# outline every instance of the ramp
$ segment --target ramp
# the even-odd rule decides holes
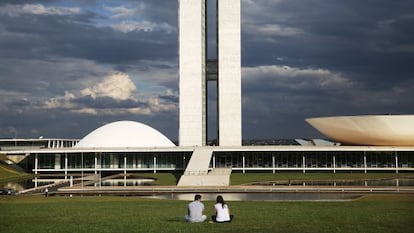
[[[202,147],[200,148],[196,148],[193,153],[184,174],[180,179],[177,186],[229,186],[230,180],[231,168],[227,169],[214,169],[209,172],[209,167],[213,151],[210,147]]]
[[[206,175],[208,172],[208,170],[210,163],[213,151],[211,148],[205,147],[199,147],[201,148],[196,148],[193,152],[190,160],[186,168],[184,175]]]

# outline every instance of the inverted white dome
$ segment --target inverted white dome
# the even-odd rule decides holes
[[[311,125],[326,136],[336,141],[342,142],[346,144],[359,145],[393,146],[414,146],[414,115],[371,115],[367,116],[344,116],[328,117],[310,118],[305,120]]]
[[[130,121],[117,121],[105,125],[91,132],[76,144],[75,148],[105,148],[150,147],[175,147],[174,143],[161,133],[155,129],[147,125],[138,122]]]

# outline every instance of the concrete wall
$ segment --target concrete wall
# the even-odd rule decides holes
[[[240,0],[219,0],[218,3],[218,99],[219,129],[219,146],[240,146],[242,141],[241,106],[241,18],[241,5]]]
[[[205,47],[205,0],[179,0],[179,78],[180,76],[179,85],[179,146],[200,146],[205,145],[206,139],[206,107],[205,93],[206,89],[205,68],[206,64]]]
[[[207,134],[206,131],[206,79],[205,75],[206,63],[206,57],[205,4],[206,0],[179,0],[179,26],[180,30],[179,41],[180,47],[179,52],[180,86],[179,84],[180,100],[180,105],[179,114],[180,118],[179,135],[179,146],[205,146]],[[218,94],[218,137],[220,146],[240,146],[242,142],[241,102],[241,0],[219,0],[217,5],[218,11]]]

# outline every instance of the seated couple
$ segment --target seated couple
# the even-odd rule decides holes
[[[204,209],[204,205],[201,201],[201,195],[197,194],[195,197],[193,202],[189,203],[188,208],[188,213],[185,217],[186,221],[191,222],[204,222],[207,218],[207,216],[203,214]],[[216,204],[214,206],[216,213],[215,211],[216,214],[212,216],[212,221],[215,222],[220,223],[231,222],[233,218],[233,215],[230,215],[230,211],[228,206],[224,201],[223,196],[219,195],[216,200]]]

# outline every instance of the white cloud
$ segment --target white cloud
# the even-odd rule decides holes
[[[112,14],[111,18],[122,18],[132,16],[135,14],[136,10],[129,8],[128,8],[124,6],[119,6],[115,7],[106,7],[106,9],[110,11],[113,15]]]
[[[134,99],[133,93],[136,89],[135,85],[130,79],[128,75],[123,73],[115,73],[104,78],[102,82],[95,83],[92,87],[85,88],[79,91],[74,90],[72,91],[65,91],[65,96],[58,96],[50,99],[44,102],[43,108],[48,109],[53,109],[57,108],[70,109],[75,112],[80,113],[96,114],[96,110],[85,108],[79,109],[79,106],[73,100],[87,96],[93,97],[91,98],[95,99],[101,97],[109,97],[113,99],[118,101],[130,99]]]
[[[150,98],[148,102],[150,105],[151,110],[155,112],[172,111],[176,110],[177,108],[176,104],[172,103],[166,103],[162,102],[159,98]]]
[[[354,86],[354,83],[340,74],[324,69],[315,69],[309,68],[303,69],[286,66],[268,65],[270,66],[244,67],[243,70],[243,79],[247,81],[258,82],[258,78],[262,82],[268,82],[273,85],[277,82],[279,87],[286,87],[294,89],[307,88],[318,88],[337,89]]]
[[[159,24],[154,22],[146,21],[136,21],[131,20],[127,21],[122,21],[121,23],[113,25],[112,26],[113,29],[121,32],[126,33],[137,31],[151,32],[156,31],[163,31],[169,33],[173,32],[176,29],[170,25],[166,23],[163,23]]]
[[[157,94],[143,93],[139,95],[136,91],[136,86],[131,80],[128,74],[119,72],[105,77],[99,81],[91,84],[89,87],[79,90],[66,91],[64,96],[58,96],[50,99],[44,102],[42,107],[45,109],[65,109],[72,113],[86,115],[105,115],[109,116],[124,115],[129,115],[133,114],[138,115],[151,115],[159,112],[174,111],[177,109],[177,104],[160,98]],[[77,100],[82,100],[83,98],[89,96],[94,99],[109,97],[118,102],[129,100],[133,103],[136,103],[136,106],[111,106],[95,108],[94,107],[81,105]],[[167,90],[165,93],[170,95],[174,94],[171,90]]]
[[[46,7],[40,4],[24,4],[22,8],[23,12],[28,13],[39,15],[67,15],[78,14],[81,12],[80,8],[55,7]]]
[[[257,31],[262,34],[267,35],[284,36],[288,37],[289,36],[294,36],[304,33],[299,29],[291,27],[284,27],[280,25],[274,24],[266,24],[265,26],[259,27]]]
[[[137,10],[137,9],[128,8],[124,6],[119,6],[115,7],[104,7],[113,14],[111,17],[112,18],[123,18],[133,16],[133,15],[138,13]]]
[[[81,9],[77,7],[47,7],[41,4],[32,4],[16,5],[12,5],[8,4],[10,5],[4,5],[6,6],[0,8],[0,14],[3,14],[11,16],[19,16],[24,14],[45,15],[72,15],[79,14],[81,13]]]
[[[91,87],[81,90],[81,94],[84,96],[90,96],[95,99],[98,97],[110,97],[116,100],[124,100],[128,99],[132,97],[132,93],[136,90],[136,87],[127,74],[121,73],[118,73],[105,77],[103,81]]]
[[[64,108],[68,109],[76,107],[76,105],[70,101],[76,98],[76,97],[73,93],[66,91],[65,90],[65,95],[52,98],[46,101],[45,100],[44,107],[45,109]]]
[[[84,115],[98,115],[98,111],[96,109],[90,108],[83,108],[81,109],[74,109],[70,110],[70,112]]]
[[[247,33],[251,35],[254,35],[259,38],[264,36],[265,38],[275,36],[287,37],[291,37],[299,35],[304,33],[301,29],[292,27],[288,27],[276,24],[266,24],[262,25],[252,24],[247,24],[243,27]]]

